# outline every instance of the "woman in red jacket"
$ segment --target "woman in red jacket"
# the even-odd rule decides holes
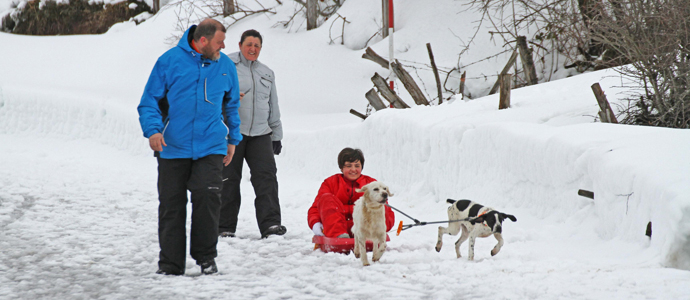
[[[338,154],[338,164],[342,173],[333,175],[325,179],[320,188],[314,202],[308,211],[308,224],[314,234],[328,237],[347,238],[353,237],[351,230],[353,225],[352,216],[354,204],[363,194],[355,191],[365,185],[377,179],[361,174],[364,163],[364,157],[362,151],[358,149],[345,148]],[[388,232],[393,227],[395,220],[394,214],[390,207],[385,206],[386,218],[386,226]]]

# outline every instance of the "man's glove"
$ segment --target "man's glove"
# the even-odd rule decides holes
[[[272,141],[272,143],[273,151],[274,155],[279,155],[281,152],[282,146],[281,141]]]
[[[312,228],[313,233],[318,236],[324,236],[323,231],[323,226],[321,222],[318,222],[314,224]]]

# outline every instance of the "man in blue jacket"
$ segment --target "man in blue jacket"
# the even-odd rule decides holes
[[[182,275],[185,271],[186,247],[186,220],[187,190],[191,192],[192,207],[190,241],[190,254],[200,266],[204,275],[218,272],[214,259],[217,255],[218,227],[221,199],[223,166],[230,163],[237,144],[242,140],[238,110],[239,105],[239,88],[237,72],[234,64],[223,52],[226,29],[220,22],[207,18],[198,25],[191,26],[184,34],[177,46],[164,53],[157,61],[150,75],[138,108],[140,122],[144,135],[148,139],[158,161],[159,224],[158,229],[160,247],[159,270],[155,273],[169,275]]]

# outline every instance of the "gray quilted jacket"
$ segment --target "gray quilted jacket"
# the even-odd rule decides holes
[[[283,134],[282,126],[275,82],[275,76],[273,71],[265,65],[258,61],[248,61],[239,51],[228,55],[228,56],[236,65],[240,88],[240,92],[245,94],[240,103],[239,113],[241,122],[240,131],[243,135],[250,136],[258,136],[271,133],[271,139],[274,141],[282,140]]]

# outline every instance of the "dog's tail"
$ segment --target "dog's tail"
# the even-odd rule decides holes
[[[457,200],[449,199],[447,199],[447,203],[451,204],[455,204],[453,203],[457,202]]]
[[[507,214],[501,213],[504,217],[505,218],[507,218],[514,222],[518,221],[517,220],[517,218],[515,216]]]

